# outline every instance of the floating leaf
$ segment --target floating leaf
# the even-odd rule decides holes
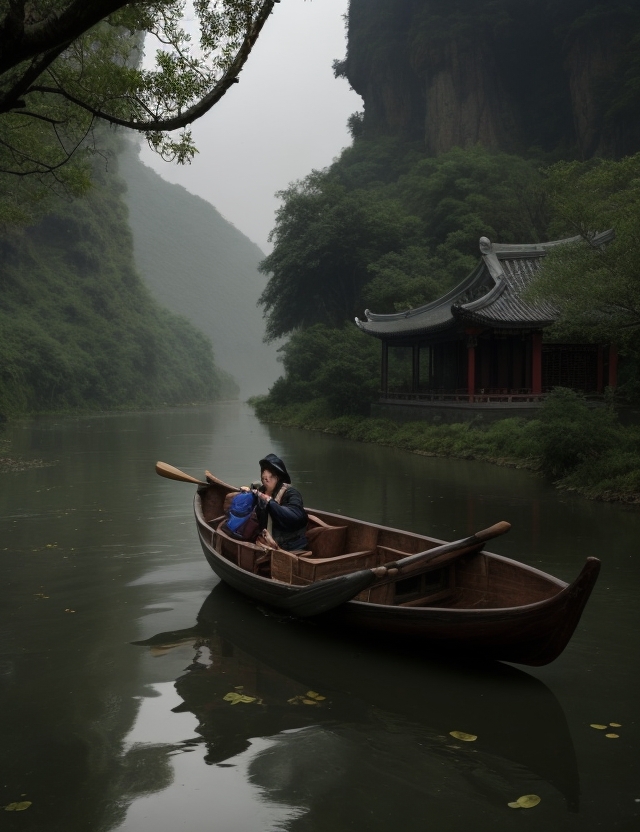
[[[450,735],[459,740],[467,742],[471,742],[477,740],[477,735],[475,735],[459,731],[451,731]]]
[[[6,806],[5,807],[5,811],[23,811],[27,809],[32,805],[32,801],[23,801],[21,802],[14,802]]]
[[[304,695],[299,695],[291,698],[286,701],[290,704],[295,705],[303,704],[313,706],[320,706],[321,701],[326,698],[318,694],[314,694],[316,698],[309,698],[309,695],[315,693],[311,691]]]
[[[63,611],[66,613],[75,613],[76,611],[72,609],[68,608],[67,608]]]
[[[610,727],[617,728],[621,727],[623,726],[619,723],[610,722],[609,725]]]
[[[598,730],[604,730],[608,727],[607,725],[599,724],[590,724],[590,728],[591,727]]]
[[[619,735],[615,733],[608,733],[604,735],[606,736],[604,737],[611,738],[619,738]]]
[[[307,690],[306,697],[310,699],[314,699],[318,701],[323,701],[327,698],[314,691],[308,691]]]
[[[516,802],[509,802],[507,805],[511,808],[518,809],[523,808],[523,807],[520,803]]]
[[[251,697],[235,692],[228,692],[223,698],[224,701],[227,701],[234,705],[241,703],[251,703],[256,701],[256,697]]]
[[[523,808],[531,808],[537,805],[541,802],[541,798],[537,795],[533,794],[530,794],[519,797],[516,802]]]

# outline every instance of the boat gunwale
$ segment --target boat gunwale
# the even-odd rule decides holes
[[[525,614],[563,602],[564,598],[581,578],[591,558],[588,558],[575,580],[571,582],[566,582],[548,573],[508,557],[483,550],[477,554],[484,554],[488,559],[508,564],[531,575],[545,579],[557,587],[559,591],[546,598],[529,604],[501,607],[467,608],[463,607],[421,606],[404,607],[390,604],[380,604],[352,599],[346,602],[353,610],[360,609],[379,614],[389,614],[409,620],[423,616],[425,611],[431,611],[434,615],[447,613],[460,618],[487,618],[504,615]],[[249,572],[221,555],[200,533],[200,525],[213,534],[217,531],[203,516],[200,494],[196,493],[194,500],[194,511],[198,525],[199,536],[202,542],[221,564],[231,569],[250,583],[274,588],[279,596],[294,594],[305,587],[280,582],[264,576]],[[406,534],[438,544],[443,541],[423,535],[327,512],[308,509],[309,512],[367,525],[386,530]]]

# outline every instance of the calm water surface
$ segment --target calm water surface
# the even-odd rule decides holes
[[[562,495],[528,473],[461,461],[435,460],[313,433],[261,426],[245,406],[235,404],[165,412],[72,419],[43,419],[11,426],[12,454],[52,463],[47,467],[0,475],[0,521],[2,640],[0,644],[2,805],[28,799],[29,810],[0,816],[7,830],[154,832],[181,829],[191,832],[295,832],[451,830],[636,830],[640,828],[638,697],[640,639],[638,633],[640,511]],[[219,584],[201,556],[192,517],[193,487],[157,478],[152,467],[160,458],[200,477],[206,468],[236,485],[257,478],[257,460],[272,450],[284,458],[308,505],[444,538],[460,537],[505,518],[514,529],[490,547],[570,581],[589,554],[602,557],[602,575],[571,644],[555,663],[538,669],[501,665],[481,670],[435,663],[322,634],[310,623],[298,623],[250,605]],[[543,799],[533,810],[512,810],[506,803],[531,792]],[[614,740],[589,725],[621,723]],[[473,744],[453,740],[452,729],[478,735]],[[223,697],[238,692],[256,700],[233,705]],[[313,706],[309,690],[326,697]]]

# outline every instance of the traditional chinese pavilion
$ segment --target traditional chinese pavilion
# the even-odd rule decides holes
[[[535,409],[554,386],[568,387],[589,395],[601,395],[606,387],[616,387],[617,355],[614,345],[543,342],[543,331],[558,318],[558,312],[550,302],[525,300],[522,295],[542,266],[547,252],[556,246],[578,241],[578,237],[537,244],[515,245],[497,244],[482,236],[480,240],[481,260],[465,280],[443,297],[426,305],[400,313],[376,314],[366,310],[366,320],[355,319],[360,330],[382,341],[380,405],[410,408],[412,418],[420,417],[414,407],[421,406],[432,412],[434,407],[479,412],[495,411],[495,416]],[[604,245],[614,237],[612,229],[592,239],[593,245]]]

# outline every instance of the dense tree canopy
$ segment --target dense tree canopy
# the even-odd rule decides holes
[[[556,328],[558,335],[613,342],[638,356],[637,336],[640,325],[640,228],[638,224],[640,213],[640,153],[618,161],[600,159],[589,162],[559,163],[550,169],[548,183],[555,220],[552,229],[557,236],[579,235],[583,242],[570,246],[563,246],[551,252],[534,290],[535,294],[553,298],[564,314]],[[603,248],[590,244],[594,234],[612,227],[615,231],[616,239]]]
[[[77,192],[86,184],[86,169],[67,165],[81,147],[86,149],[96,119],[146,134],[151,146],[164,157],[186,162],[195,151],[188,126],[212,107],[235,82],[277,0],[194,0],[193,9],[199,32],[195,37],[185,29],[185,3],[180,0],[17,0],[0,0],[0,173],[36,180],[19,197],[36,198],[43,184],[49,188],[53,182]],[[155,61],[142,60],[142,49],[151,50],[156,43]],[[175,139],[170,133],[182,130]]]
[[[366,306],[379,312],[401,311],[437,298],[469,273],[477,261],[479,237],[486,235],[501,242],[537,241],[545,238],[548,216],[538,163],[476,147],[465,150],[457,148],[437,158],[427,158],[414,147],[403,147],[384,139],[359,141],[328,169],[316,172],[280,193],[282,201],[271,238],[276,245],[260,267],[270,278],[261,300],[265,310],[268,337],[275,338],[319,322],[335,327],[362,314]]]

